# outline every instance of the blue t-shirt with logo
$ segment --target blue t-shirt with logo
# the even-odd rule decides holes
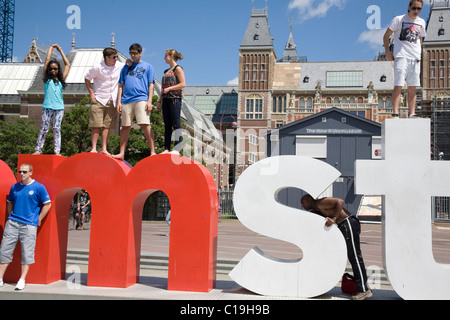
[[[29,225],[38,226],[40,212],[42,204],[51,202],[49,195],[45,187],[41,184],[34,180],[30,184],[24,185],[20,182],[12,186],[8,197],[7,202],[14,203],[14,207],[9,219]]]
[[[133,63],[132,66],[125,65],[122,70],[120,76],[119,83],[124,83],[122,98],[122,103],[127,104],[140,101],[147,101],[149,98],[149,85],[155,82],[155,72],[153,66],[146,62],[142,61],[138,63]]]
[[[64,110],[63,90],[63,86],[61,82],[55,82],[52,78],[45,83],[45,93],[43,105],[43,108],[55,110]]]

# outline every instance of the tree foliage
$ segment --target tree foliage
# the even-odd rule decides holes
[[[0,121],[0,159],[9,165],[13,172],[17,171],[18,154],[29,154],[34,152],[39,129],[35,126],[34,121],[17,117],[11,121]]]

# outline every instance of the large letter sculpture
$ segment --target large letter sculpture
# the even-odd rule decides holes
[[[55,168],[66,159],[64,157],[52,156],[43,156],[19,155],[18,165],[25,163],[33,164],[33,173],[32,177],[46,186],[48,192],[52,200],[52,207],[49,213],[38,230],[36,244],[36,253],[35,258],[36,262],[30,270],[27,276],[27,283],[46,284],[62,279],[60,278],[64,276],[63,263],[65,267],[65,256],[60,259],[60,246],[67,247],[67,233],[64,235],[59,234],[60,225],[58,220],[55,215],[55,208],[53,200],[56,196],[56,190],[53,183]],[[20,275],[20,249],[18,244],[15,251],[12,262],[5,275],[5,281],[10,282],[17,281]],[[68,214],[66,220],[68,226]]]
[[[69,158],[56,168],[54,184],[57,188],[57,197],[55,201],[56,213],[58,217],[68,216],[70,202],[76,192],[82,188],[89,193],[91,200],[91,232],[89,246],[89,261],[88,286],[119,287],[127,287],[136,283],[138,275],[136,265],[140,255],[140,228],[133,227],[133,220],[131,214],[131,209],[128,205],[126,176],[132,170],[125,163],[103,155],[98,154],[82,153]]]
[[[431,200],[433,196],[450,196],[450,163],[446,161],[430,161],[430,119],[413,119],[409,120],[386,120],[383,124],[383,161],[356,160],[356,192],[359,194],[384,195],[383,226],[384,231],[383,240],[383,249],[385,270],[394,289],[403,299],[450,299],[450,265],[437,264],[434,259],[432,251],[431,212]]]
[[[9,167],[6,163],[0,160],[0,242],[2,238],[6,221],[8,217],[7,210],[7,199],[11,186],[16,183],[16,179],[13,173]],[[5,281],[9,275],[5,275]],[[20,278],[20,273],[19,276]]]
[[[88,286],[119,287],[127,287],[138,282],[141,244],[142,211],[144,202],[151,193],[157,190],[163,190],[169,197],[172,207],[172,226],[169,253],[169,290],[176,290],[205,292],[213,289],[215,280],[215,267],[217,251],[217,221],[218,206],[217,191],[211,174],[200,164],[181,157],[166,155],[160,155],[145,159],[132,170],[125,162],[98,154],[84,153],[72,157],[19,155],[19,163],[31,163],[34,167],[33,177],[46,186],[53,203],[52,208],[38,232],[36,251],[36,262],[30,270],[26,282],[48,284],[65,278],[69,212],[70,203],[76,192],[83,188],[90,194],[92,205],[92,213],[89,258]],[[5,201],[10,188],[13,183],[10,176],[14,177],[8,168],[0,165],[0,191]],[[19,264],[16,268],[10,267],[11,272],[20,270]],[[2,205],[0,213],[6,211],[6,203]],[[5,281],[16,281],[18,277],[17,278]]]
[[[16,183],[16,179],[13,173],[9,167],[6,163],[0,160],[0,178],[1,176],[0,183],[0,226],[4,227],[7,216],[7,199],[11,186]],[[3,228],[1,233],[0,236],[4,235],[3,234]]]
[[[336,169],[321,161],[309,158],[292,156],[283,156],[265,159],[249,167],[240,177],[236,186],[234,196],[234,203],[236,214],[241,222],[250,229],[263,235],[295,244],[302,250],[304,256],[301,260],[291,261],[281,260],[269,256],[257,248],[249,252],[230,273],[231,277],[242,286],[254,292],[265,295],[301,297],[314,297],[327,292],[337,284],[344,273],[347,261],[346,246],[343,236],[336,226],[329,228],[325,227],[325,219],[314,214],[282,205],[276,201],[276,196],[280,190],[290,187],[302,188],[316,198],[341,175]]]
[[[216,185],[213,178],[205,166],[198,163],[179,156],[165,155],[160,155],[147,158],[137,164],[127,178],[128,192],[128,198],[134,201],[128,205],[133,208],[134,216],[138,215],[141,219],[143,203],[150,193],[159,189],[167,195],[170,201],[171,209],[171,222],[169,254],[169,269],[168,290],[206,292],[214,288],[215,283],[217,248],[218,222],[218,201]]]

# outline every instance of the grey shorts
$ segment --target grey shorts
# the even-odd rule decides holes
[[[6,223],[4,232],[3,237],[0,248],[0,264],[6,264],[12,262],[13,253],[19,239],[21,243],[21,265],[30,265],[35,262],[34,257],[36,240],[37,228],[36,226],[28,225],[18,222],[9,219]]]

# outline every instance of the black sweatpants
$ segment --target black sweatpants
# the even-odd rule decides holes
[[[172,133],[175,130],[175,137],[174,150],[180,151],[178,145],[182,142],[181,128],[181,99],[173,98],[164,98],[162,107],[164,124],[165,124],[165,149],[171,151]]]
[[[368,290],[367,281],[367,275],[360,247],[360,238],[361,228],[359,219],[355,216],[350,216],[343,220],[338,226],[344,236],[346,242],[347,248],[347,255],[353,270],[353,275],[357,286],[358,292],[364,292]]]

